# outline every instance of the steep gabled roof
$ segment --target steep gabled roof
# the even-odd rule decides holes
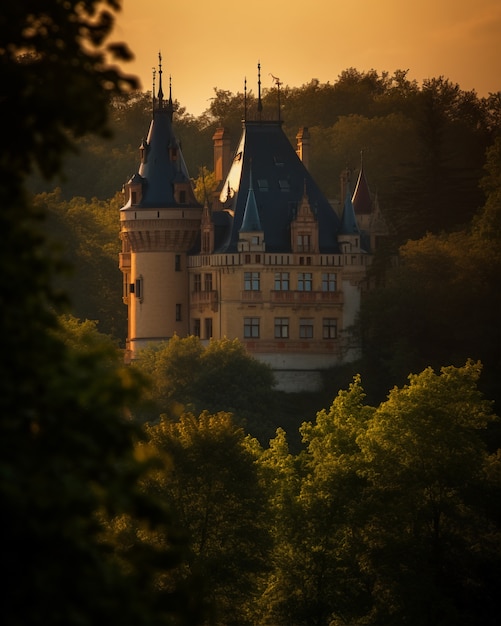
[[[287,252],[291,251],[290,234],[290,223],[306,189],[310,204],[317,217],[319,226],[319,244],[321,252],[338,252],[337,234],[340,228],[340,220],[299,158],[284,132],[280,121],[245,121],[241,138],[232,165],[222,189],[220,198],[226,208],[231,209],[234,215],[232,230],[227,246],[223,251],[237,251],[238,233],[244,222],[244,218],[250,186],[250,173],[252,161],[252,181],[253,193],[266,245],[266,250],[272,252]]]

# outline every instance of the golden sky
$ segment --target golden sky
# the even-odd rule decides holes
[[[164,93],[171,74],[173,95],[191,114],[198,115],[209,106],[215,88],[242,93],[245,76],[248,90],[257,93],[257,62],[261,63],[262,88],[274,87],[272,73],[286,86],[299,87],[313,79],[334,83],[343,70],[353,67],[360,71],[374,70],[392,74],[396,69],[408,70],[408,77],[421,83],[423,79],[444,76],[465,90],[475,90],[481,97],[501,90],[501,0],[420,0],[411,4],[401,0],[355,0],[351,2],[335,0],[244,0],[123,0],[123,9],[117,18],[113,40],[127,42],[136,59],[122,68],[140,78],[143,90],[150,90],[152,85],[152,68],[157,66],[159,50],[163,58]]]

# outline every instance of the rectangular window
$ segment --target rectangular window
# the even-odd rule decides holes
[[[322,273],[322,292],[332,292],[336,291],[336,287],[337,277],[336,273]]]
[[[311,249],[311,238],[310,234],[298,234],[297,238],[297,242],[298,252],[309,252]]]
[[[289,291],[289,272],[276,272],[275,275],[274,285],[274,289],[278,291]]]
[[[140,277],[136,279],[135,284],[135,294],[136,298],[141,299],[143,298],[143,279],[144,278]]]
[[[201,292],[201,285],[202,287],[201,278],[201,274],[194,274],[194,278],[193,289],[195,292]]]
[[[244,338],[259,338],[260,334],[260,322],[259,318],[255,317],[244,317]]]
[[[176,321],[181,321],[182,317],[181,313],[182,311],[182,305],[180,304],[176,304],[175,307],[175,311]]]
[[[299,273],[298,276],[298,290],[301,291],[311,291],[312,289],[312,273]]]
[[[323,318],[323,339],[335,339],[337,336],[337,319],[333,318]]]
[[[211,273],[207,273],[205,274],[204,275],[204,289],[207,293],[208,292],[212,291],[212,275]]]
[[[289,337],[289,318],[275,318],[275,338],[285,339]]]
[[[180,254],[176,254],[175,257],[175,271],[181,271],[181,256]]]
[[[193,318],[193,335],[197,337],[200,337],[201,333],[201,325],[200,320],[199,318],[195,318],[194,320]]]
[[[313,338],[313,318],[301,318],[299,324],[299,334],[300,338],[304,339],[308,339]]]
[[[260,272],[244,272],[244,291],[260,291]]]
[[[205,339],[209,339],[212,338],[213,330],[212,318],[206,318],[204,319],[205,333]]]

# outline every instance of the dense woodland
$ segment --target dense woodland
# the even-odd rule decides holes
[[[391,242],[374,263],[376,289],[365,297],[357,329],[363,345],[362,361],[325,373],[325,391],[315,397],[276,393],[271,370],[248,355],[239,342],[227,339],[204,346],[194,337],[178,338],[144,351],[134,366],[123,365],[124,310],[117,260],[120,186],[137,167],[137,146],[150,121],[150,96],[136,92],[136,83],[108,65],[109,59],[127,60],[127,46],[108,43],[116,1],[47,0],[42,8],[31,0],[4,6],[0,27],[0,119],[11,123],[0,156],[0,227],[5,234],[1,250],[0,330],[3,341],[0,404],[0,499],[4,516],[1,550],[6,573],[1,592],[0,621],[7,626],[122,624],[126,626],[240,625],[258,626],[497,626],[501,621],[498,593],[501,576],[501,444],[499,420],[501,220],[501,93],[482,99],[439,77],[416,86],[401,71],[392,76],[348,69],[332,84],[282,89],[282,115],[292,142],[299,126],[309,126],[313,139],[311,170],[329,198],[338,196],[340,170],[358,168],[362,149],[368,176],[391,230]],[[197,119],[178,107],[178,132],[199,190],[210,178],[213,130],[226,124],[238,138],[244,95],[217,91],[209,110]],[[276,112],[277,93],[265,92],[265,109]]]

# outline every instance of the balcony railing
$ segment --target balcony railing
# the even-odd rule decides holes
[[[340,291],[298,291],[272,290],[270,293],[270,301],[275,304],[313,303],[317,304],[326,303],[330,303],[343,304],[343,293]]]
[[[210,291],[195,291],[191,292],[191,306],[197,308],[201,311],[209,306],[212,311],[217,312],[218,308],[218,290],[212,290]]]
[[[274,340],[264,339],[243,339],[244,346],[251,352],[256,353],[273,353],[296,354],[327,354],[336,355],[341,353],[341,343],[339,339],[331,339],[327,340],[319,339],[308,339],[300,340],[278,339]]]
[[[130,270],[131,266],[131,254],[130,252],[126,252],[124,253],[119,253],[119,269],[123,271],[124,270]]]

